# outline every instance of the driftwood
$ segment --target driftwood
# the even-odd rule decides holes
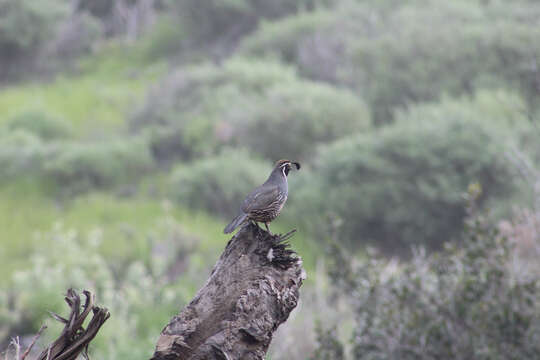
[[[212,271],[210,277],[191,302],[176,316],[172,318],[159,337],[152,360],[170,360],[175,359],[188,360],[214,359],[218,360],[241,359],[263,359],[271,341],[273,333],[282,322],[286,321],[291,311],[296,307],[299,297],[299,288],[305,278],[301,260],[288,246],[287,241],[294,231],[282,236],[272,235],[252,223],[243,227],[228,243]]]
[[[94,306],[94,296],[88,291],[82,291],[86,298],[81,313],[81,301],[79,295],[72,289],[68,289],[65,300],[71,309],[70,315],[67,319],[53,313],[50,314],[57,320],[65,324],[64,328],[60,336],[41,353],[36,360],[75,360],[81,352],[87,358],[87,349],[88,345],[96,335],[100,328],[110,315],[107,309]],[[83,329],[83,324],[90,311],[94,313],[87,327]]]
[[[37,360],[76,360],[81,353],[84,358],[88,359],[87,351],[89,343],[94,339],[101,327],[110,315],[107,309],[98,307],[94,305],[94,295],[88,291],[82,291],[86,298],[85,302],[81,310],[81,300],[77,292],[72,289],[68,289],[65,299],[71,310],[69,317],[66,319],[57,314],[50,313],[55,319],[65,324],[64,328],[58,338],[48,346],[38,355],[32,355],[31,351],[37,340],[47,327],[42,326],[25,351],[21,354],[22,351],[19,336],[12,339],[5,353],[5,359],[9,359],[10,348],[13,347],[14,356],[14,360],[26,360],[27,357]],[[85,329],[83,325],[91,310],[94,314]]]

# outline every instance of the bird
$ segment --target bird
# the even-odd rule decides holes
[[[247,221],[260,222],[264,223],[267,231],[271,234],[269,229],[268,224],[278,216],[284,205],[288,196],[288,186],[287,177],[293,165],[299,170],[301,166],[300,163],[284,159],[276,161],[272,171],[268,178],[264,183],[253,190],[244,200],[240,208],[240,212],[224,229],[225,234],[231,233],[238,227]]]

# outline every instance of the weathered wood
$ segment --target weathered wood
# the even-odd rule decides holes
[[[88,359],[87,353],[88,345],[97,334],[101,327],[110,315],[107,309],[98,307],[94,305],[94,295],[88,291],[82,291],[86,298],[81,312],[81,301],[77,292],[72,289],[68,289],[65,300],[71,309],[69,317],[65,318],[53,313],[50,314],[57,320],[65,324],[64,328],[59,337],[44,350],[37,358],[37,360],[76,360],[81,353]],[[92,310],[93,315],[86,328],[83,328],[83,323]]]
[[[191,302],[176,316],[172,318],[159,337],[152,360],[170,360],[177,359],[188,360],[217,359],[221,360],[238,359],[263,359],[277,327],[287,319],[291,311],[296,307],[299,297],[299,288],[305,278],[301,260],[288,246],[286,242],[293,232],[283,236],[270,234],[253,224],[247,224],[231,239],[213,269],[210,277]]]

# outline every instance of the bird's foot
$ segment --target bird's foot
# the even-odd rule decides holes
[[[272,234],[269,228],[268,223],[264,223],[267,231],[269,235],[273,237],[275,235],[273,234]]]
[[[256,230],[258,235],[261,236],[262,236],[263,233],[262,232],[264,231],[259,225],[256,221],[251,220],[251,221],[255,226],[257,230]]]

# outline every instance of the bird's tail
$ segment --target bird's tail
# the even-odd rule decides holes
[[[230,233],[233,231],[247,219],[247,214],[242,212],[241,214],[236,217],[225,227],[224,232],[226,234]]]

